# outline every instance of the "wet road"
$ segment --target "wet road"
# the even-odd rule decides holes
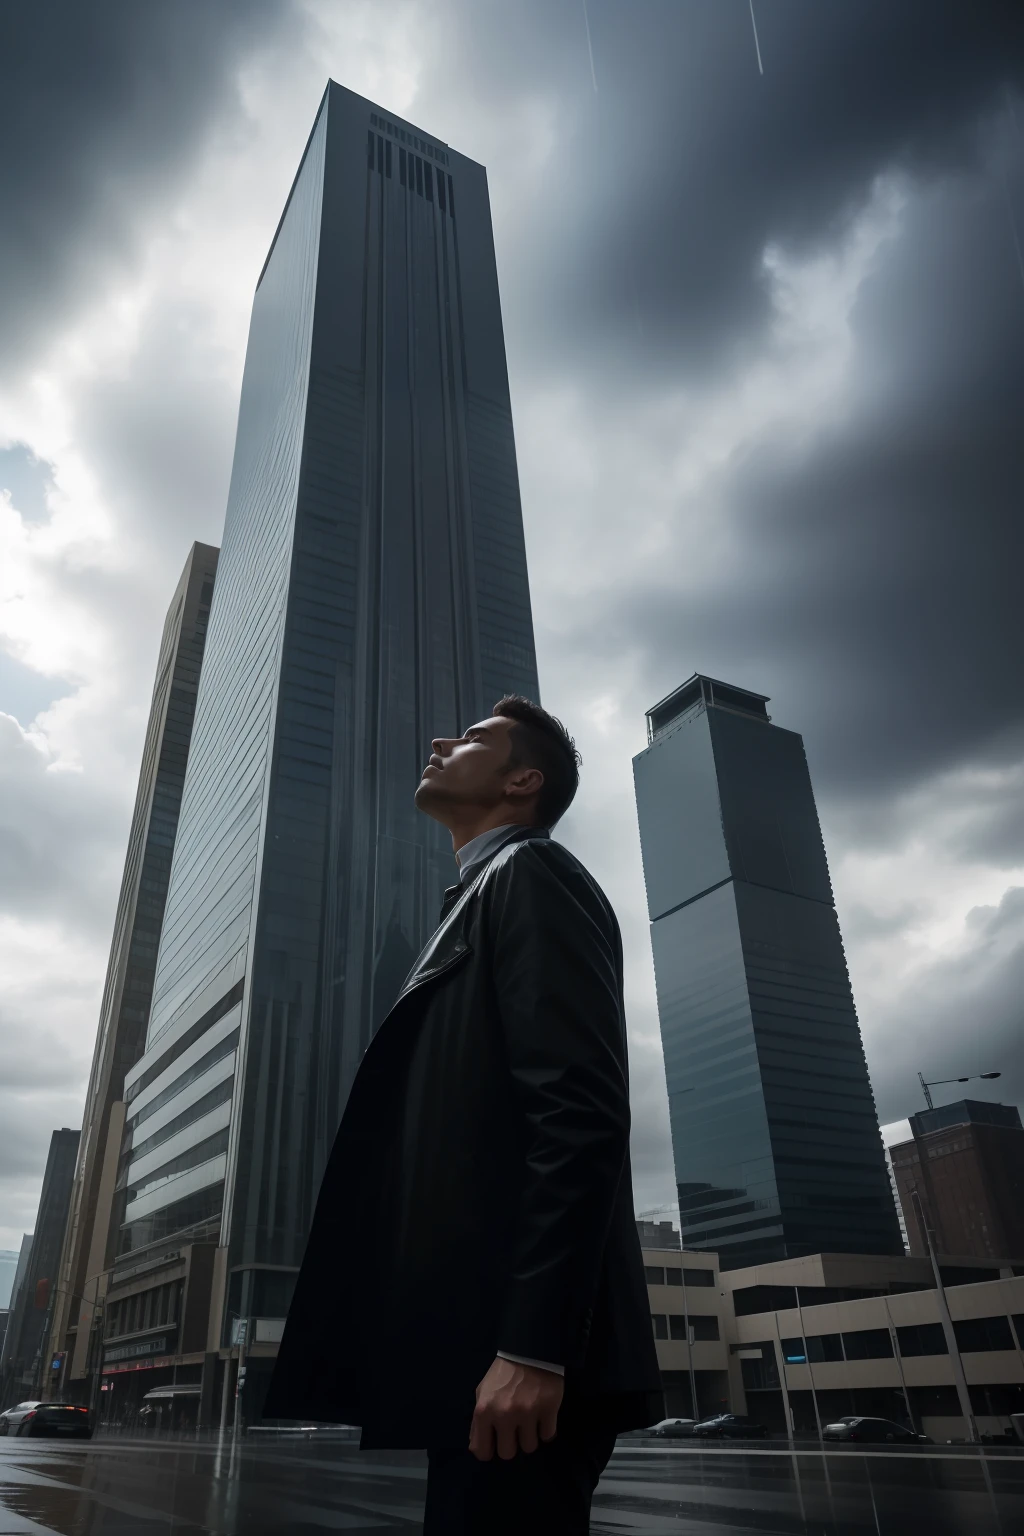
[[[347,1443],[273,1441],[234,1449],[207,1442],[136,1441],[98,1438],[90,1443],[0,1439],[0,1536],[209,1536],[312,1535],[326,1530],[353,1533],[415,1532],[420,1525],[425,1479],[423,1458],[405,1453],[362,1453]],[[861,1452],[681,1446],[669,1447],[622,1441],[595,1498],[592,1531],[620,1536],[792,1536],[1018,1536],[1024,1529],[1024,1450],[946,1453],[941,1447]]]

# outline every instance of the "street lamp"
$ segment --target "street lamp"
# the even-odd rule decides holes
[[[954,1083],[964,1083],[974,1080],[989,1080],[1001,1077],[1001,1071],[991,1071],[952,1079],[942,1080],[925,1081],[922,1072],[917,1072],[924,1095],[928,1109],[933,1110],[934,1106],[930,1091],[931,1087],[946,1085]]]

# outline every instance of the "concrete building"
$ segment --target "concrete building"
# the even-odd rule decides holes
[[[644,1251],[652,1320],[670,1413],[689,1416],[691,1363],[700,1412],[727,1411],[751,1414],[777,1434],[816,1435],[818,1426],[852,1412],[907,1421],[937,1441],[967,1439],[968,1432],[929,1260],[874,1255],[822,1254],[721,1272],[714,1254],[683,1252],[674,1266],[662,1249]],[[977,1260],[940,1257],[940,1267],[973,1413],[980,1434],[1002,1435],[1010,1428],[1010,1414],[1024,1411],[1024,1262],[986,1265]],[[684,1314],[705,1318],[691,1345],[686,1339]]]
[[[696,1418],[730,1410],[731,1396],[729,1378],[731,1313],[728,1291],[722,1283],[716,1254],[677,1252],[673,1255],[661,1247],[643,1249],[652,1323],[665,1397],[666,1415]]]
[[[910,1117],[911,1139],[889,1149],[912,1254],[923,1255],[928,1251],[914,1206],[913,1193],[917,1192],[939,1249],[993,1261],[1008,1253],[1024,1253],[1024,1130],[1017,1107],[979,1101],[966,1100],[921,1112]]]
[[[662,1248],[676,1250],[681,1248],[680,1233],[671,1221],[656,1222],[648,1219],[638,1218],[635,1223],[642,1248]]]
[[[902,1254],[903,1249],[801,736],[771,723],[763,696],[696,674],[647,713],[649,746],[634,759],[636,798],[650,920],[683,1246],[717,1251],[724,1269],[824,1251]]]
[[[485,169],[421,129],[330,83],[256,289],[224,534],[156,970],[145,1052],[125,1076],[125,1134],[117,1181],[125,1193],[107,1302],[104,1401],[117,1410],[128,1371],[171,1371],[205,1416],[233,1399],[228,1371],[240,1323],[249,1329],[243,1414],[258,1415],[326,1161],[360,1056],[432,927],[453,867],[448,835],[411,802],[433,734],[454,734],[511,691],[537,696],[537,673],[499,299]],[[209,1326],[200,1349],[188,1323],[190,1286],[199,1286],[199,1267],[210,1276]]]
[[[141,767],[118,903],[83,1119],[83,1130],[52,1315],[50,1349],[62,1358],[62,1368],[51,1387],[67,1397],[88,1397],[87,1371],[98,1367],[97,1327],[121,1204],[114,1197],[124,1124],[124,1077],[144,1051],[160,932],[165,904],[218,559],[217,549],[196,542],[189,553],[166,615],[160,644]]]

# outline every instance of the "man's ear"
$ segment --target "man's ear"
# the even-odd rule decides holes
[[[540,791],[544,782],[544,775],[539,768],[525,766],[518,769],[505,781],[505,795],[518,803],[535,797]]]

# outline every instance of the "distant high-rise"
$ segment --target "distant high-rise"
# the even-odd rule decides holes
[[[2,1333],[0,1340],[0,1411],[12,1404],[12,1373],[8,1366],[9,1352],[14,1336],[13,1319],[22,1306],[21,1293],[31,1254],[32,1234],[23,1234],[20,1250],[14,1253],[13,1271],[9,1277],[10,1286],[0,1318]],[[10,1251],[5,1251],[4,1258],[10,1260]]]
[[[109,959],[84,1115],[82,1136],[51,1329],[53,1352],[67,1351],[62,1388],[85,1377],[93,1307],[104,1286],[103,1272],[109,1261],[109,1231],[123,1124],[124,1075],[143,1053],[161,928],[218,557],[217,549],[197,542],[190,551],[165,619]]]
[[[824,1251],[901,1254],[903,1249],[856,1015],[811,784],[800,735],[770,724],[765,697],[696,675],[648,712],[649,746],[633,760],[684,1247],[714,1249],[726,1269]]]
[[[911,1197],[916,1190],[939,1251],[948,1256],[970,1256],[993,1261],[1024,1258],[1024,1130],[1018,1108],[984,1101],[965,1100],[923,1111],[910,1117],[911,1140],[890,1147],[893,1169],[908,1233],[911,1254],[924,1256],[928,1250]]]
[[[19,1255],[16,1250],[0,1250],[0,1310],[7,1310],[10,1306],[17,1270]]]
[[[26,1253],[26,1261],[10,1317],[3,1352],[3,1379],[0,1389],[5,1407],[24,1397],[39,1395],[44,1382],[50,1378],[47,1366],[48,1326],[57,1289],[57,1276],[68,1216],[80,1131],[64,1128],[52,1132],[44,1173],[34,1234]]]
[[[232,1318],[282,1319],[305,1244],[320,1178],[360,1056],[432,926],[453,869],[449,836],[411,803],[431,739],[483,716],[506,691],[537,695],[535,655],[510,405],[485,170],[432,136],[330,83],[255,293],[223,543],[160,949],[146,1053],[128,1075],[124,1218],[118,1248],[125,1268],[201,1239],[218,1243],[210,1350],[228,1345]],[[251,1358],[247,1392],[262,1367]]]

